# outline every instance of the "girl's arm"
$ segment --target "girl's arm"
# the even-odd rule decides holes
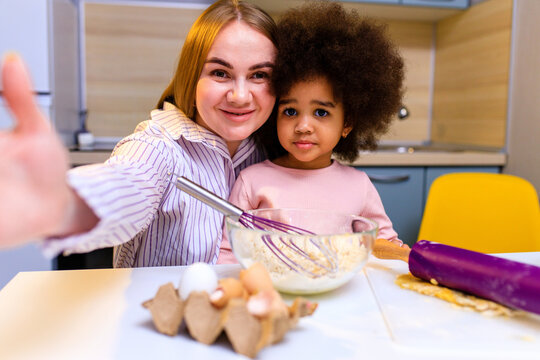
[[[360,215],[371,219],[377,222],[379,226],[378,237],[401,245],[402,243],[393,227],[392,223],[385,211],[382,201],[378,192],[367,176],[365,174],[366,186],[364,209]]]

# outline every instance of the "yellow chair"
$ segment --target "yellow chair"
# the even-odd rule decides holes
[[[517,176],[502,174],[480,173],[453,173],[437,177],[430,188],[422,220],[418,239],[432,241],[481,252],[491,253],[540,251],[540,210],[537,193],[532,184]]]

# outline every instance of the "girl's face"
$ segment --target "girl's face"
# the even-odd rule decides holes
[[[334,98],[331,86],[325,78],[316,78],[316,80],[296,83],[288,93],[279,100],[279,107],[277,121],[277,131],[280,143],[289,153],[275,162],[279,165],[292,168],[309,169],[317,169],[326,167],[330,165],[332,152],[342,136],[346,137],[352,128],[344,126],[344,114],[343,105]]]
[[[266,121],[271,113],[276,98],[271,94],[269,78],[272,72],[276,50],[272,42],[264,35],[243,22],[233,21],[221,29],[214,41],[209,52],[196,88],[196,111],[195,122],[222,137],[227,143],[231,156],[233,156],[242,140],[248,137]]]

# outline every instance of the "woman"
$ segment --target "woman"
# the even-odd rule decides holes
[[[253,5],[236,0],[220,0],[208,8],[193,25],[183,46],[175,75],[159,101],[158,108],[151,113],[151,119],[138,125],[135,132],[118,143],[107,163],[77,168],[69,171],[66,179],[66,153],[32,100],[22,63],[13,54],[7,57],[3,68],[4,94],[18,124],[12,132],[0,134],[0,196],[0,245],[8,245],[45,237],[44,249],[50,256],[62,252],[85,252],[104,247],[115,246],[114,267],[184,265],[199,261],[216,263],[221,241],[222,215],[177,189],[174,184],[175,175],[183,175],[226,199],[239,171],[263,158],[251,136],[269,117],[275,101],[269,82],[276,50],[274,45],[275,23],[266,13]]]

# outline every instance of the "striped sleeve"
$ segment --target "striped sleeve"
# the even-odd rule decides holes
[[[169,184],[167,173],[172,171],[173,165],[166,160],[174,157],[166,154],[167,149],[163,146],[163,142],[142,141],[141,138],[133,137],[132,140],[125,140],[116,148],[112,156],[106,163],[86,166],[73,169],[68,172],[68,182],[81,197],[93,210],[100,219],[98,225],[89,232],[64,239],[47,239],[44,244],[44,251],[46,255],[53,256],[61,252],[70,253],[91,251],[100,248],[118,245],[128,241],[147,228],[155,215],[166,188]]]

